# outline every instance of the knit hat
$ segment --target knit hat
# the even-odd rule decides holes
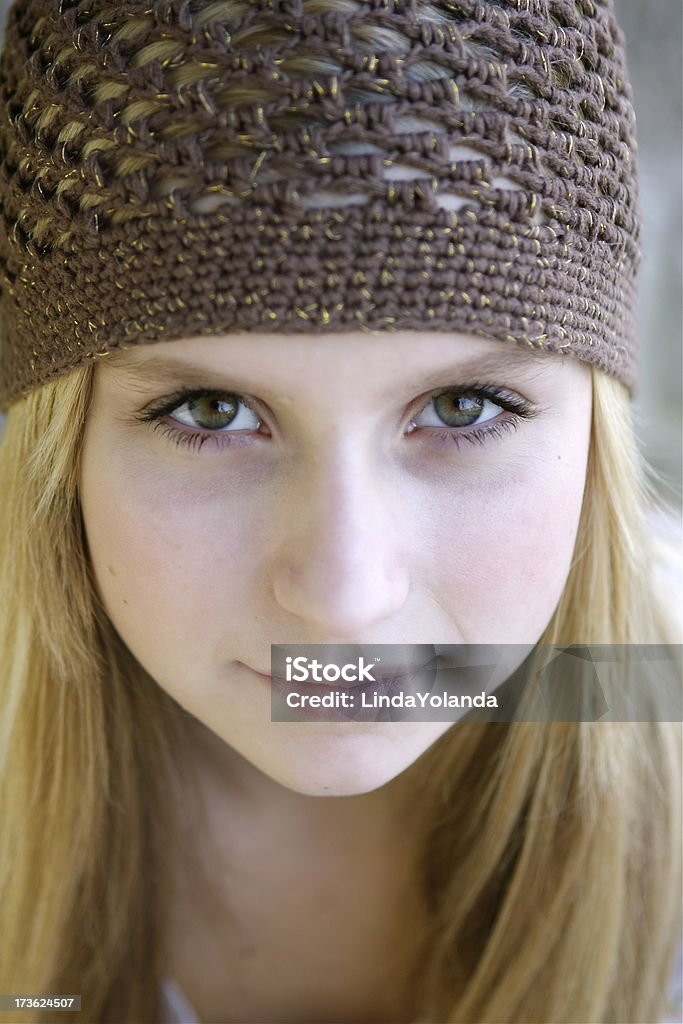
[[[607,0],[139,0],[18,0],[10,7],[0,71],[0,409],[46,381],[121,346],[228,332],[460,331],[584,360],[619,378],[634,394],[638,376],[634,317],[639,228],[633,111],[620,30]]]

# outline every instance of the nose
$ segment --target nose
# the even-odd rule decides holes
[[[303,473],[288,492],[291,496],[282,506],[272,577],[275,599],[284,610],[305,624],[307,637],[311,632],[327,641],[349,642],[370,634],[372,627],[401,611],[409,595],[408,526],[402,523],[395,494],[391,494],[380,473],[373,473],[361,456],[348,454],[342,459],[326,459],[321,470]]]

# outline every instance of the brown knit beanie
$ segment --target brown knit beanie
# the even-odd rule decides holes
[[[609,0],[151,0],[17,0],[9,10],[0,76],[0,409],[50,379],[120,346],[227,332],[463,331],[583,360],[622,380],[634,394],[638,379],[634,315],[639,229],[633,112],[621,36]]]

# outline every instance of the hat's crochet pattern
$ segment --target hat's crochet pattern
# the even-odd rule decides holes
[[[634,315],[639,229],[633,110],[620,30],[607,0],[141,0],[16,0],[9,12],[0,75],[0,409],[57,375],[121,346],[228,332],[461,331],[588,361],[635,388],[637,380]]]

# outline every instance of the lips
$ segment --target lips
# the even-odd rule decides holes
[[[377,665],[373,666],[373,674],[378,681],[385,682],[392,681],[416,674],[420,672],[436,668],[438,659],[435,654],[429,661],[423,662],[417,665],[404,665],[387,668],[384,664],[380,669]]]

